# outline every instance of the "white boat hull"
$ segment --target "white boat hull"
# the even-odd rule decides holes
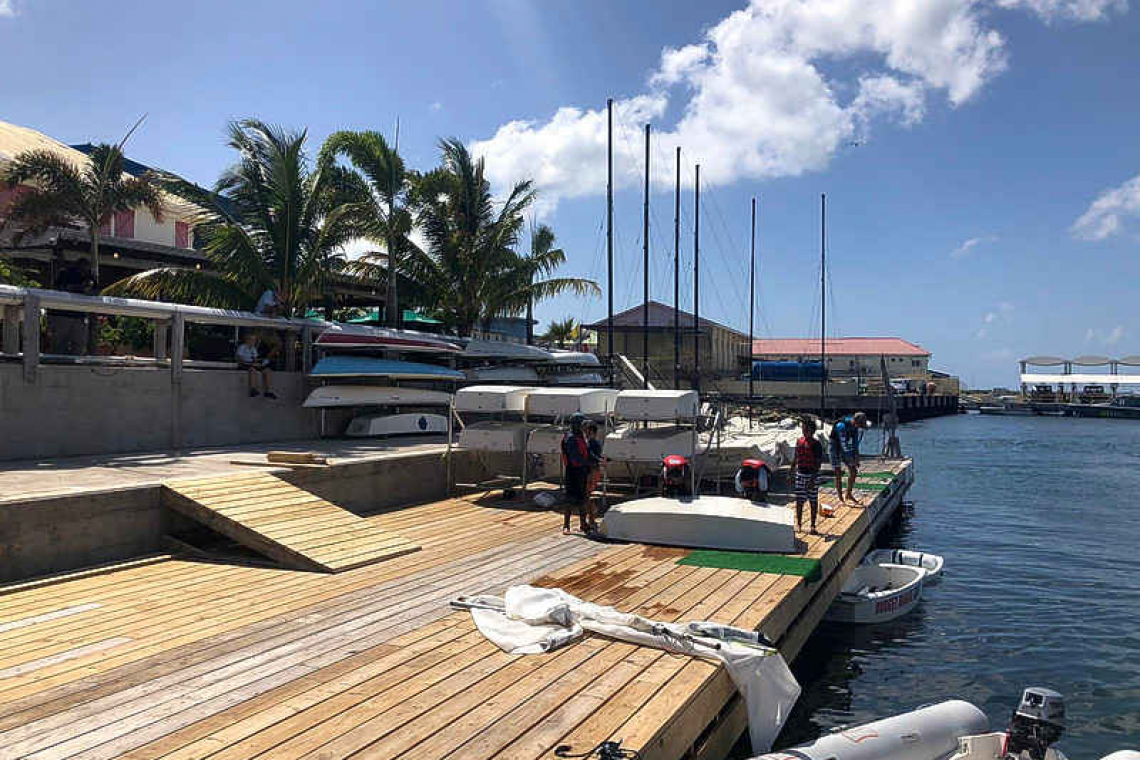
[[[957,750],[959,737],[982,733],[988,730],[990,724],[985,714],[972,704],[959,700],[950,700],[892,717],[828,734],[811,743],[762,755],[752,760],[943,760]]]
[[[447,433],[447,420],[445,416],[437,414],[403,413],[399,414],[389,414],[361,415],[351,420],[345,432],[346,437],[377,437],[407,435],[435,435]]]
[[[722,496],[700,496],[695,498],[676,499],[657,497],[629,501],[611,507],[604,518],[603,531],[610,538],[644,543],[757,552],[792,552],[796,550],[793,511],[788,508]]]
[[[927,574],[924,580],[924,587],[940,582],[944,565],[944,558],[938,555],[902,549],[880,549],[869,553],[862,559],[862,564],[888,564],[905,565],[923,568]]]
[[[533,367],[523,366],[491,366],[489,367],[479,367],[466,369],[464,372],[468,380],[482,382],[498,382],[518,384],[532,384],[538,382],[538,375]]]
[[[699,401],[697,391],[661,390],[657,391],[645,390],[625,390],[619,394],[615,407],[615,414],[620,418],[630,420],[655,421],[674,421],[680,419],[691,420],[697,416]]]
[[[502,413],[522,413],[526,407],[526,397],[536,389],[529,387],[511,386],[477,385],[460,389],[455,395],[455,410],[461,412]]]
[[[387,328],[358,325],[335,324],[325,329],[317,338],[315,342],[319,348],[377,349],[417,353],[443,353],[454,354],[462,351],[460,346],[437,335],[408,330],[395,330]]]
[[[462,448],[479,451],[509,453],[516,453],[525,451],[527,434],[539,426],[531,423],[491,420],[468,424],[461,432],[458,439],[458,445]]]
[[[926,573],[924,569],[905,565],[876,564],[872,565],[858,565],[826,613],[826,618],[834,622],[868,624],[887,622],[910,612],[920,601]]]
[[[534,390],[527,398],[526,405],[527,414],[540,417],[567,417],[578,412],[587,416],[601,416],[613,411],[618,391],[606,388],[546,388]]]
[[[606,436],[603,447],[606,456],[615,461],[622,462],[647,462],[659,465],[664,457],[670,455],[681,455],[692,459],[695,454],[694,434],[692,428],[688,427],[667,425],[647,428],[640,428],[631,425]]]
[[[386,386],[358,385],[329,385],[315,388],[302,405],[308,408],[325,408],[367,406],[447,406],[450,402],[453,395],[447,392],[424,389]]]
[[[548,384],[555,386],[588,386],[601,385],[605,383],[605,379],[600,373],[594,372],[580,372],[578,373],[550,374],[545,375]]]

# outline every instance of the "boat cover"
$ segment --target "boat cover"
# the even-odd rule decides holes
[[[659,463],[665,456],[677,454],[691,458],[695,457],[693,431],[691,427],[667,425],[647,428],[626,427],[607,435],[604,442],[604,451],[607,456],[615,461]]]
[[[492,452],[521,452],[525,449],[527,434],[538,426],[533,423],[491,420],[469,424],[460,432],[458,443],[461,448]]]
[[[576,373],[558,374],[549,374],[545,375],[545,379],[549,384],[563,386],[571,385],[575,386],[584,385],[588,386],[593,385],[601,385],[605,383],[605,380],[600,373],[594,372],[574,372]]]
[[[524,412],[527,396],[535,390],[534,388],[517,386],[477,385],[460,389],[455,395],[455,410],[462,412]]]
[[[631,420],[670,421],[681,419],[691,420],[697,416],[699,398],[696,391],[674,390],[622,390],[617,398],[615,413],[618,417]]]
[[[478,358],[495,358],[547,362],[553,359],[551,353],[538,347],[504,341],[470,339],[464,344],[463,355],[467,357]]]
[[[526,405],[528,415],[551,417],[567,417],[577,412],[589,416],[599,416],[613,411],[618,391],[606,388],[545,388],[536,390],[529,394]]]
[[[485,382],[532,383],[537,383],[539,379],[536,371],[533,367],[522,365],[499,365],[495,366],[476,367],[465,369],[467,380]]]
[[[502,650],[514,654],[533,654],[544,653],[578,640],[587,632],[673,653],[705,658],[723,663],[747,704],[752,748],[762,752],[768,750],[783,726],[800,693],[800,687],[778,650],[761,644],[755,633],[703,621],[687,623],[665,623],[584,601],[560,589],[520,585],[509,587],[504,597],[480,596],[461,599],[457,606],[469,608],[479,630]]]
[[[624,502],[609,508],[603,520],[603,530],[607,537],[644,543],[759,552],[792,552],[796,550],[793,509],[733,497],[705,495],[688,498],[651,497]]]

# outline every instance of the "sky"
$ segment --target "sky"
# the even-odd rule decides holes
[[[675,148],[682,147],[681,307],[692,310],[694,166],[701,164],[700,257],[701,315],[748,333],[751,199],[758,201],[755,335],[761,337],[819,336],[821,194],[826,194],[828,336],[899,336],[931,350],[932,367],[959,375],[970,387],[1017,384],[1017,358],[1033,355],[1140,355],[1140,326],[1134,318],[1140,271],[1140,14],[1124,0],[783,0],[680,2],[467,1],[270,3],[0,0],[0,119],[33,128],[68,143],[118,140],[143,113],[147,118],[128,144],[128,156],[210,185],[235,157],[223,142],[226,122],[248,116],[308,132],[312,154],[337,129],[376,129],[390,134],[399,118],[401,152],[416,169],[435,166],[440,137],[458,137],[483,156],[497,191],[530,177],[541,191],[535,221],[550,224],[569,260],[561,273],[605,282],[605,99],[615,99],[615,308],[621,311],[642,301],[644,125],[650,123],[650,297],[672,303]],[[540,303],[535,314],[544,324],[570,315],[586,323],[606,318],[606,299],[568,296]]]

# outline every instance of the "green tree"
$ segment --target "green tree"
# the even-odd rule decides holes
[[[580,334],[580,327],[573,317],[568,317],[559,321],[552,321],[543,337],[545,341],[557,343],[559,348],[565,348],[566,342],[576,342]]]
[[[78,165],[58,153],[45,149],[27,151],[16,156],[0,179],[0,186],[7,187],[26,184],[31,188],[29,192],[19,195],[9,208],[7,221],[19,224],[22,228],[14,235],[17,242],[26,235],[40,235],[50,227],[80,223],[90,234],[93,277],[98,283],[100,230],[117,212],[144,207],[160,222],[163,216],[162,193],[154,182],[155,174],[150,172],[136,178],[125,173],[125,161],[122,148],[126,138],[117,145],[99,144],[94,146],[88,160]]]
[[[422,287],[439,317],[466,337],[476,325],[486,326],[494,317],[524,312],[528,303],[568,292],[584,295],[601,294],[597,284],[587,279],[548,277],[549,273],[566,259],[562,251],[548,247],[539,256],[516,253],[525,213],[536,199],[531,181],[517,182],[500,203],[493,198],[482,159],[475,160],[460,140],[441,140],[442,166],[417,179],[412,190],[412,204],[416,210],[416,221],[427,242],[426,250],[410,244],[406,260],[400,262],[403,272]]]
[[[360,234],[356,221],[369,203],[367,190],[353,173],[326,163],[312,167],[304,150],[306,131],[289,132],[253,119],[230,124],[228,144],[239,154],[239,160],[220,177],[211,193],[171,174],[160,177],[163,188],[200,206],[204,211],[194,220],[196,233],[205,241],[203,249],[216,271],[163,266],[125,278],[106,289],[107,293],[225,308],[252,309],[263,290],[276,290],[284,316],[294,316],[326,290],[333,275],[343,267],[343,245]]]
[[[383,285],[386,291],[386,323],[395,328],[399,321],[398,277],[390,274],[400,271],[401,262],[410,251],[411,244],[409,238],[413,225],[412,213],[407,204],[410,179],[415,175],[407,173],[403,161],[394,148],[390,147],[381,133],[374,131],[338,131],[329,136],[320,152],[320,164],[332,167],[338,158],[346,159],[359,176],[359,182],[368,188],[367,200],[362,202],[357,221],[361,237],[382,246],[384,251],[368,253],[348,265],[348,272]]]

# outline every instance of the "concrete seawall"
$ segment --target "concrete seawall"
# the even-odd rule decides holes
[[[19,364],[0,364],[0,461],[230,445],[311,438],[318,436],[320,419],[317,411],[301,408],[305,378],[299,373],[277,373],[272,378],[278,401],[248,397],[246,373],[227,370],[184,370],[181,384],[172,384],[169,370],[99,366],[40,366],[35,383],[25,383]]]

